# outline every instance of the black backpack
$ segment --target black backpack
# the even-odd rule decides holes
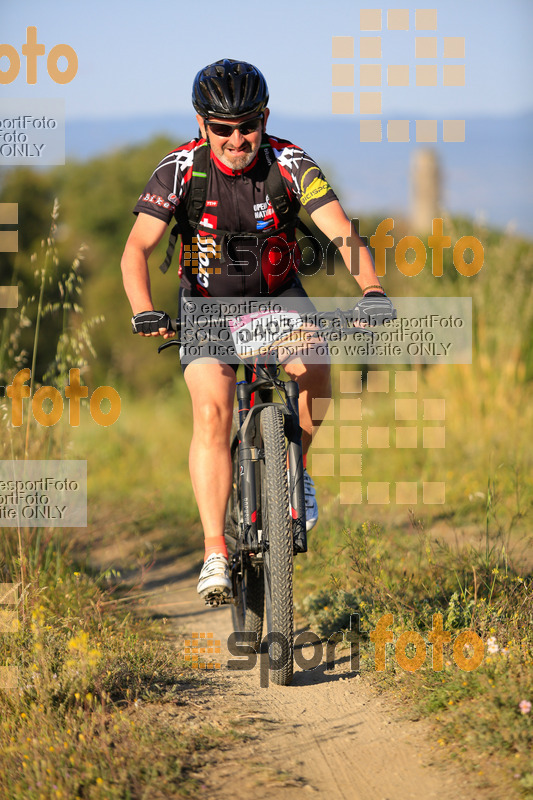
[[[170,265],[179,233],[189,228],[192,234],[198,231],[206,204],[210,165],[210,148],[207,142],[196,149],[193,160],[192,175],[188,192],[184,203],[178,206],[177,221],[171,231],[165,259],[160,268],[162,272],[166,273]],[[281,231],[299,229],[308,237],[316,256],[323,252],[307,226],[297,217],[300,205],[296,198],[288,196],[278,164],[267,138],[263,137],[259,157],[264,159],[268,169],[265,185],[266,191],[280,224],[275,230],[255,231],[249,234],[259,239],[278,235]],[[244,234],[220,229],[214,229],[209,232],[215,235],[234,236]]]

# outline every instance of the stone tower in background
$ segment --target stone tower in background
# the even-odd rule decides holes
[[[414,151],[411,161],[410,174],[411,200],[410,223],[410,233],[425,235],[431,233],[433,219],[441,216],[441,172],[437,153],[431,148],[421,148]]]

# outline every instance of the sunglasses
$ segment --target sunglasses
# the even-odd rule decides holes
[[[227,138],[231,137],[236,129],[244,136],[254,133],[261,127],[264,115],[260,113],[260,115],[235,125],[231,125],[222,123],[215,123],[205,120],[205,122],[216,136]]]

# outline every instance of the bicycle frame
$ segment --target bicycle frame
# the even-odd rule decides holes
[[[299,388],[296,381],[279,379],[276,345],[282,343],[282,338],[255,352],[266,353],[257,358],[253,366],[244,357],[245,379],[236,384],[237,410],[237,429],[230,444],[232,469],[232,487],[226,513],[225,534],[229,552],[233,594],[232,599],[215,593],[205,601],[212,605],[229,602],[232,606],[234,629],[256,635],[250,646],[254,650],[261,638],[265,609],[267,618],[269,663],[273,682],[286,686],[292,681],[294,624],[293,609],[293,558],[296,553],[307,551],[303,456],[298,404]],[[339,318],[347,326],[347,316],[338,309],[323,315],[326,321]],[[177,319],[172,324],[174,330],[182,330]],[[159,352],[175,342],[160,345]],[[274,401],[274,392],[279,395],[280,402]],[[286,467],[290,476],[287,487]]]
[[[233,521],[233,530],[225,532],[234,542],[233,559],[240,562],[242,572],[246,560],[259,564],[268,542],[262,540],[262,531],[256,481],[257,463],[266,460],[264,451],[256,442],[261,442],[258,429],[260,412],[267,407],[274,405],[282,410],[284,417],[283,432],[288,444],[289,493],[293,554],[307,551],[306,519],[303,474],[303,457],[298,405],[299,390],[297,382],[292,380],[284,381],[278,378],[278,361],[271,362],[263,355],[252,367],[244,360],[240,361],[245,364],[245,380],[237,383],[236,390],[238,405],[238,429],[236,437],[231,443],[232,457],[238,447],[239,484],[240,494],[239,502],[242,518]],[[318,330],[321,335],[329,332],[323,326],[323,322],[340,320],[341,326],[336,326],[335,331],[361,332],[372,336],[370,330],[353,326],[353,312],[334,311],[319,314],[322,323]],[[158,353],[172,345],[180,345],[178,340],[163,343],[158,349]],[[181,321],[171,320],[172,329],[181,333]],[[274,402],[273,397],[274,388],[283,395],[280,403]],[[211,320],[213,325],[226,323],[225,318]],[[275,354],[275,346],[269,352],[270,357]]]
[[[285,400],[280,404],[284,414],[284,430],[288,443],[288,460],[293,541],[294,552],[307,552],[307,545],[303,483],[303,459],[298,407],[299,386],[294,380],[282,381],[276,377],[277,368],[272,364],[256,366],[256,374],[250,368],[246,368],[246,379],[237,384],[237,393],[239,424],[238,436],[241,500],[243,515],[242,525],[243,545],[247,552],[256,554],[262,551],[263,543],[259,540],[257,492],[254,463],[264,459],[264,452],[254,444],[258,416],[262,409],[273,403],[273,383],[285,396]],[[265,372],[265,377],[253,378],[261,371]],[[256,404],[254,396],[256,392],[260,402]]]

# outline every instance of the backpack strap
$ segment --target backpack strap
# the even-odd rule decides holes
[[[210,168],[210,147],[207,141],[197,149],[194,154],[190,187],[186,198],[187,214],[189,223],[194,229],[198,226],[202,217],[206,202]]]
[[[194,231],[198,230],[206,202],[211,158],[209,145],[206,141],[194,153],[191,179],[185,200],[178,207],[178,220],[171,230],[165,260],[160,266],[161,272],[166,273],[170,265],[178,236],[183,227],[189,227]],[[295,197],[289,197],[276,157],[266,135],[264,135],[260,150],[268,168],[265,184],[265,188],[279,223],[275,233],[297,227],[312,238],[311,232],[298,217],[299,203]],[[262,232],[258,231],[248,234],[257,238],[267,238],[273,235],[272,229]],[[211,232],[216,235],[246,235],[218,229]]]
[[[179,225],[177,222],[172,228],[170,234],[165,257],[164,261],[160,264],[159,268],[164,275],[168,271],[174,252],[177,239],[179,235]]]
[[[266,136],[264,136],[261,147],[261,151],[268,166],[268,171],[265,183],[265,188],[281,227],[285,227],[291,224],[296,225],[299,206],[299,204],[295,197],[289,197],[285,185],[278,162],[274,155],[273,150]]]
[[[198,227],[205,207],[209,177],[210,163],[210,148],[207,141],[196,149],[193,158],[192,173],[186,198],[184,203],[178,206],[178,220],[171,231],[164,261],[159,268],[164,274],[168,271],[174,252],[177,239],[184,225],[189,225],[194,229]]]
[[[261,146],[269,168],[265,184],[266,190],[280,223],[277,231],[295,227],[305,235],[309,240],[308,246],[312,248],[315,260],[322,257],[322,249],[309,228],[298,216],[300,205],[295,196],[288,196],[279,165],[267,137],[265,137]],[[273,235],[270,231],[266,235]],[[277,170],[273,165],[277,164]]]

